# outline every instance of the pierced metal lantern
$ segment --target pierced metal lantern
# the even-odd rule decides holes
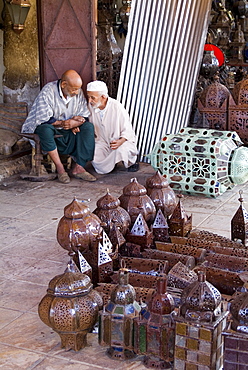
[[[179,236],[183,237],[187,235],[192,229],[192,215],[188,216],[185,211],[181,201],[181,195],[178,195],[179,199],[178,203],[176,207],[168,220],[169,230],[169,235],[175,236]]]
[[[65,249],[71,251],[75,251],[79,250],[83,253],[87,252],[95,239],[102,229],[100,220],[95,214],[91,213],[89,207],[85,203],[74,198],[72,202],[64,208],[64,216],[60,220],[58,224],[57,231],[57,239],[59,244]]]
[[[120,207],[120,201],[118,198],[111,195],[107,188],[107,192],[104,196],[97,200],[97,208],[93,211],[106,226],[103,226],[107,234],[111,230],[111,225],[114,221],[116,227],[117,225],[124,236],[130,225],[131,221],[130,217],[128,213],[124,208]]]
[[[144,248],[148,248],[152,245],[153,241],[153,234],[150,230],[141,212],[136,219],[133,226],[131,230],[126,233],[126,241],[132,243],[140,245],[140,250],[144,250]]]
[[[134,298],[136,298],[134,289],[128,282],[128,270],[123,267],[119,271],[119,282],[111,292],[110,301],[99,314],[99,344],[105,346],[109,346],[107,353],[110,357],[117,359],[124,360],[135,356],[133,345],[134,322],[134,318],[138,317],[141,307]]]
[[[93,240],[89,250],[84,253],[85,258],[92,268],[92,281],[94,286],[100,282],[109,282],[108,280],[113,271],[113,262],[112,258],[115,252],[113,248],[112,244],[104,230],[102,232],[96,236],[97,237]]]
[[[219,370],[223,364],[223,343],[222,332],[226,326],[228,312],[222,310],[221,296],[218,290],[212,285],[205,280],[205,275],[202,270],[198,276],[198,281],[191,284],[183,290],[181,298],[182,304],[180,308],[180,314],[175,316],[176,326],[175,346],[174,355],[174,369],[190,369]]]
[[[154,241],[169,242],[170,240],[168,229],[169,229],[167,221],[161,210],[159,209],[157,213],[154,221],[151,227],[151,228],[153,235]]]
[[[135,318],[135,329],[134,333],[135,343],[135,352],[139,354],[145,355],[144,360],[144,364],[149,367],[161,369],[172,369],[172,365],[174,349],[175,325],[173,318],[173,316],[175,305],[173,297],[168,293],[166,291],[166,276],[164,275],[157,280],[157,289],[152,299],[147,308],[145,308],[141,311],[140,318]]]
[[[240,197],[238,200],[240,201],[240,205],[238,209],[233,217],[231,221],[231,239],[235,241],[241,241],[245,247],[247,241],[248,229],[248,215],[247,211],[243,205],[242,190],[240,190]]]
[[[228,112],[228,130],[236,131],[239,136],[244,143],[244,144],[248,144],[248,129],[247,125],[248,113],[247,109],[248,105],[248,98],[247,100],[248,92],[248,80],[247,78],[238,82],[235,86],[232,92],[232,96],[230,96]],[[240,167],[239,171],[242,169]]]
[[[248,294],[247,290],[242,292],[236,292],[233,297],[230,307],[231,317],[231,325],[223,332],[224,340],[224,370],[233,370],[246,369],[248,362]]]
[[[156,213],[156,209],[154,204],[150,197],[147,194],[147,190],[143,185],[139,184],[136,178],[133,178],[130,183],[123,188],[123,194],[119,198],[121,207],[123,207],[129,214],[131,218],[131,224],[133,225],[140,212],[149,226],[153,221],[155,217]]]
[[[206,120],[210,129],[227,130],[228,101],[229,100],[230,92],[225,85],[222,84],[216,79],[213,83],[207,86],[202,92],[198,100],[198,108],[199,112],[203,114],[203,119]]]
[[[173,190],[169,185],[168,181],[165,177],[161,175],[158,170],[153,176],[149,177],[146,181],[146,187],[148,196],[152,199],[157,211],[161,210],[165,217],[167,217],[172,213],[175,208],[177,203],[176,196]]]
[[[38,312],[41,320],[59,334],[61,341],[61,347],[67,350],[73,349],[77,351],[85,347],[87,343],[86,338],[87,333],[91,330],[97,321],[98,317],[98,313],[102,306],[102,299],[99,293],[94,290],[89,277],[78,270],[74,262],[71,260],[67,268],[63,274],[55,276],[49,283],[47,293],[42,299],[38,308]]]

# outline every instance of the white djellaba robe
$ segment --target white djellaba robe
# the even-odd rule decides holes
[[[134,131],[132,127],[128,113],[122,104],[113,98],[108,97],[107,105],[102,111],[98,108],[95,109],[89,105],[90,114],[89,121],[93,123],[95,130],[95,150],[92,164],[96,172],[100,174],[110,173],[114,168],[116,163],[123,161],[125,167],[127,168],[136,162],[138,152],[136,144],[136,139]],[[120,147],[115,150],[110,149],[110,143],[114,140],[116,140],[120,138],[125,138],[126,140]]]

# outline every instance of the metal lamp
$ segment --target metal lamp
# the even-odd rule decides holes
[[[28,14],[31,5],[29,0],[6,0],[6,4],[11,18],[12,26],[13,30],[18,34],[22,32],[24,28],[24,24]]]

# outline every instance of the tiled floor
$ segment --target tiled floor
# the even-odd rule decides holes
[[[129,183],[132,177],[136,177],[139,183],[145,185],[146,179],[156,173],[149,164],[142,164],[140,170],[136,173],[116,171],[108,175],[97,175],[98,181],[94,183],[88,183],[74,179],[66,186],[55,181],[39,183],[24,181],[15,176],[0,183],[0,216],[1,234],[0,249],[1,253],[0,266],[0,368],[5,370],[20,369],[28,370],[33,369],[52,370],[61,369],[76,370],[113,369],[117,370],[126,369],[145,369],[141,361],[141,356],[123,363],[109,358],[105,355],[105,348],[100,347],[97,342],[97,334],[87,334],[88,346],[78,352],[64,350],[60,348],[60,338],[53,330],[45,325],[39,318],[37,308],[41,298],[45,295],[49,281],[56,275],[63,273],[69,258],[66,250],[62,249],[56,239],[57,223],[63,215],[63,208],[70,203],[74,197],[81,200],[87,200],[91,211],[95,210],[97,199],[106,194],[107,188],[113,196],[121,196],[123,187]],[[216,199],[199,196],[185,196],[183,202],[186,211],[193,214],[193,226],[201,229],[205,229],[230,238],[230,225],[231,219],[238,207],[239,190],[243,189],[244,200],[248,202],[248,184],[241,186],[237,186]]]

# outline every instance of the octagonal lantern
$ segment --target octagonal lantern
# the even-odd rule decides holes
[[[64,208],[64,216],[60,220],[58,224],[57,231],[57,238],[58,242],[62,247],[70,252],[71,250],[76,251],[80,250],[83,253],[87,252],[92,244],[100,233],[102,229],[101,226],[101,222],[97,215],[91,213],[89,207],[85,203],[74,198],[72,202]]]
[[[39,305],[38,310],[39,316],[41,320],[59,334],[61,341],[61,347],[67,350],[73,349],[77,351],[85,347],[87,343],[86,338],[87,333],[91,330],[97,321],[99,309],[102,307],[102,299],[99,293],[93,290],[93,286],[88,276],[79,272],[74,262],[71,260],[67,268],[63,274],[55,276],[49,283],[47,293],[42,299]]]

